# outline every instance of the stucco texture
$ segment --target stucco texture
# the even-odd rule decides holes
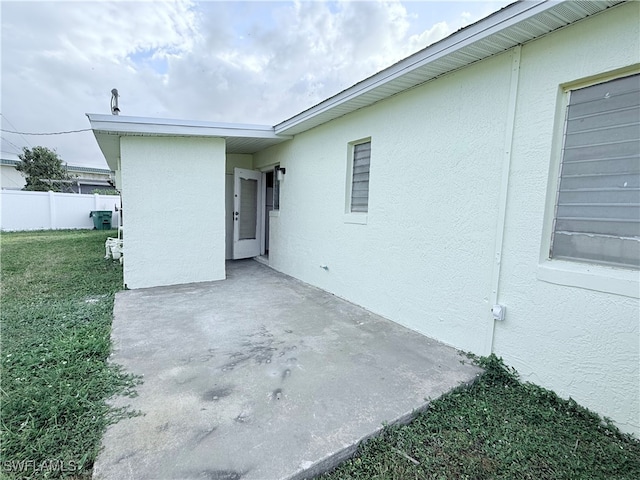
[[[216,138],[156,137],[126,136],[121,138],[121,158],[124,231],[124,284],[130,288],[138,288],[225,279],[225,210],[225,140]]]
[[[480,350],[485,328],[486,288],[490,278],[497,197],[493,176],[501,161],[502,136],[492,136],[491,131],[504,131],[504,120],[500,115],[507,102],[499,87],[508,88],[509,55],[504,55],[449,76],[449,82],[434,82],[430,88],[420,88],[347,116],[298,136],[291,142],[256,156],[257,164],[278,162],[288,170],[281,186],[280,218],[271,218],[272,228],[270,262],[274,267],[353,301],[410,327],[466,350]],[[369,210],[365,225],[345,222],[348,142],[371,136],[372,145]],[[473,97],[475,102],[461,101],[452,109],[452,100]],[[451,292],[461,293],[452,299]]]
[[[564,286],[538,280],[538,270],[548,263],[562,266],[562,262],[547,260],[560,156],[564,111],[562,107],[563,86],[587,84],[607,79],[621,69],[634,65],[637,72],[640,56],[640,5],[636,2],[615,8],[522,47],[519,93],[517,100],[513,158],[511,171],[501,278],[500,301],[509,306],[508,321],[496,325],[494,350],[519,371],[525,379],[551,388],[564,397],[571,397],[582,404],[614,419],[622,430],[640,435],[640,309],[638,301],[638,272],[581,264],[567,265],[566,270],[582,269],[600,278],[594,289],[581,288],[578,283]],[[616,292],[610,283],[621,275],[635,280],[635,298]]]
[[[617,7],[522,46],[515,96],[515,120],[512,138],[505,141],[509,127],[509,98],[514,50],[495,56],[296,136],[293,140],[254,155],[254,169],[278,163],[287,169],[280,191],[280,215],[271,219],[269,263],[275,268],[363,306],[372,311],[460,349],[482,354],[494,351],[529,380],[573,399],[601,414],[612,418],[622,430],[640,435],[638,297],[621,292],[545,282],[538,278],[548,234],[558,166],[556,133],[563,125],[557,121],[563,85],[639,65],[639,3]],[[365,225],[345,222],[348,143],[369,137],[372,145],[369,208]],[[503,243],[497,237],[505,150],[511,149]],[[498,301],[507,307],[507,319],[494,327],[490,311],[493,293],[492,273],[499,267]],[[603,266],[595,271],[597,286],[609,282]],[[638,288],[637,271],[618,273]],[[496,262],[496,244],[502,244],[502,262]]]

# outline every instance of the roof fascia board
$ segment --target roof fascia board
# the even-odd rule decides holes
[[[68,165],[67,168],[68,171],[83,173],[105,174],[109,174],[113,172],[112,171],[108,169],[104,169],[78,166]]]
[[[547,0],[528,0],[515,3],[435,43],[380,72],[309,109],[275,126],[275,133],[286,133],[287,129],[291,128],[317,115],[325,112],[347,101],[364,94],[373,89],[381,86],[390,81],[474,43],[484,39],[495,33],[552,8],[562,2]]]
[[[86,114],[94,131],[120,135],[125,136],[129,134],[138,135],[220,137],[228,138],[233,137],[275,139],[287,140],[290,136],[276,134],[272,126],[250,125],[176,120],[136,117],[128,117],[98,114]]]
[[[68,171],[75,172],[89,173],[102,174],[109,174],[113,172],[109,169],[105,169],[94,167],[86,167],[75,165],[69,165],[65,164]],[[0,162],[2,165],[11,166],[17,166],[20,162],[19,160],[1,159]]]

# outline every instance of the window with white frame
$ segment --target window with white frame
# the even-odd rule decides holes
[[[356,213],[364,213],[368,212],[369,187],[370,159],[371,155],[371,140],[351,144],[352,151],[351,154],[351,177],[349,211]]]
[[[280,208],[280,181],[279,177],[280,165],[274,167],[272,175],[273,175],[272,190],[272,200],[273,210],[278,211]]]
[[[640,74],[636,74],[570,91],[564,126],[564,137],[550,254],[551,258],[637,269],[640,267]]]

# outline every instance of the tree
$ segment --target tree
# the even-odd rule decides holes
[[[22,173],[26,180],[26,185],[23,190],[36,191],[70,191],[71,180],[72,178],[68,173],[66,167],[56,152],[45,147],[37,146],[31,149],[24,147],[22,154],[18,155],[20,161],[16,166],[16,170]]]

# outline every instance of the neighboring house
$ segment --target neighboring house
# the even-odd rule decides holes
[[[639,337],[640,187],[640,2],[597,1],[593,2],[517,2],[273,127],[96,115],[88,115],[94,134],[117,181],[127,213],[124,282],[130,288],[225,279],[225,259],[267,255],[269,266],[326,290],[428,336],[475,354],[497,353],[526,379],[551,389],[613,419],[622,430],[640,436]],[[493,305],[507,307],[504,320],[494,320]],[[274,191],[271,211],[267,213],[267,191]]]
[[[75,193],[86,194],[90,194],[97,190],[114,190],[111,170],[105,169],[68,165],[67,170],[72,177],[66,191]],[[4,190],[20,190],[24,188],[26,184],[25,177],[15,167],[21,161],[10,159],[0,159],[1,175],[1,188]]]
[[[3,159],[0,159],[0,174],[1,190],[20,190],[24,188],[26,184],[25,178],[21,172],[17,171],[15,167],[19,162],[19,160]]]

